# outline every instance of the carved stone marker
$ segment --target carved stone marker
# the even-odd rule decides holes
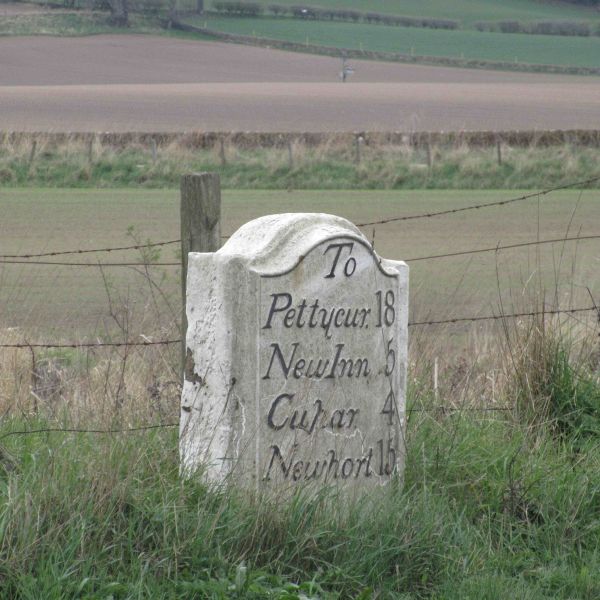
[[[325,214],[283,214],[259,218],[241,227],[217,253],[189,253],[187,304],[187,357],[181,409],[180,446],[183,473],[190,474],[200,468],[208,481],[221,482],[231,477],[233,483],[261,492],[274,493],[307,485],[332,485],[351,493],[384,485],[403,469],[407,343],[408,267],[403,262],[380,259],[358,229],[345,219]]]

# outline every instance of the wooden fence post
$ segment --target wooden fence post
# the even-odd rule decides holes
[[[425,143],[426,154],[427,164],[429,169],[431,169],[433,165],[433,161],[431,149],[431,143],[430,138],[429,136]]]
[[[221,204],[220,181],[219,175],[215,173],[196,173],[181,176],[181,200],[180,204],[182,267],[182,299],[183,305],[181,335],[182,339],[182,374],[184,371],[187,351],[186,344],[187,320],[186,315],[186,287],[188,256],[188,252],[213,252],[219,250],[221,239]]]
[[[34,139],[32,142],[31,147],[28,164],[29,167],[31,167],[33,163],[36,154],[37,144],[37,140]]]
[[[219,140],[219,156],[221,165],[224,166],[227,164],[225,149],[225,145],[222,136]]]
[[[502,164],[502,160],[501,143],[499,139],[498,139],[496,143],[497,145],[497,157],[498,165],[501,166]]]
[[[358,135],[356,136],[355,137],[355,164],[359,165],[361,162],[361,148],[363,141],[363,137],[359,135]]]
[[[152,154],[152,158],[153,164],[156,164],[157,160],[157,143],[156,141],[153,137],[151,141]]]
[[[288,157],[288,161],[289,169],[293,170],[294,166],[293,155],[293,151],[292,142],[289,138],[287,142]]]

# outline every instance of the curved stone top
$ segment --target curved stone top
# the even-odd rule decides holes
[[[281,273],[293,269],[316,245],[333,238],[342,237],[354,239],[373,252],[369,242],[356,226],[344,218],[324,213],[286,213],[265,216],[248,222],[238,229],[216,254],[223,257],[238,256],[246,258],[255,269],[265,274]]]

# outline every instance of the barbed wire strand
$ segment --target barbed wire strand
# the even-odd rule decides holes
[[[510,407],[505,406],[497,407],[461,407],[463,408],[453,407],[438,406],[436,407],[427,408],[419,407],[415,407],[407,409],[407,413],[411,414],[413,412],[438,412],[442,413],[447,412],[501,412],[514,410]]]
[[[555,243],[576,241],[596,239],[600,239],[600,235],[583,236],[559,238],[510,244],[502,246],[498,244],[497,246],[477,249],[454,252],[443,254],[424,256],[403,259],[407,262],[413,262],[425,260],[430,260],[478,253],[493,252],[509,249]]]
[[[46,433],[53,433],[100,434],[130,433],[168,428],[178,427],[180,423],[175,422],[171,423],[157,424],[145,426],[125,428],[99,429],[61,428],[43,428],[32,430],[19,430],[7,432],[0,437],[0,442],[9,437],[16,436],[21,436],[34,435]],[[462,408],[438,406],[430,408],[418,407],[413,407],[406,410],[409,416],[415,412],[428,412],[433,413],[456,412],[498,412],[511,411],[511,407],[468,407]]]
[[[157,242],[151,242],[144,244],[139,244],[127,246],[111,247],[92,249],[80,249],[60,251],[45,252],[41,253],[17,254],[0,254],[0,259],[22,259],[46,257],[64,255],[90,253],[111,252],[116,251],[133,250],[156,247],[180,243],[181,239],[173,240]]]
[[[444,324],[450,324],[462,322],[473,322],[489,320],[498,320],[512,318],[529,317],[545,315],[572,314],[583,312],[597,312],[600,322],[600,313],[597,306],[585,307],[569,309],[549,309],[541,311],[535,311],[505,314],[467,317],[460,317],[442,320],[420,321],[413,321],[408,323],[408,327]],[[73,342],[69,343],[28,343],[0,344],[0,348],[13,349],[54,348],[75,348],[108,347],[145,346],[178,344],[182,342],[182,338],[165,340],[134,342],[87,342],[77,343]]]
[[[449,324],[463,322],[473,322],[489,320],[499,320],[507,318],[534,317],[535,316],[565,314],[573,314],[583,312],[589,312],[593,311],[598,312],[598,308],[594,306],[590,307],[567,309],[551,309],[540,311],[534,311],[517,313],[469,317],[459,317],[450,319],[413,322],[408,323],[408,327],[444,324]]]
[[[558,191],[586,185],[600,181],[600,175],[589,179],[569,183],[545,189],[515,198],[488,203],[483,203],[455,209],[404,216],[394,217],[371,222],[357,223],[356,227],[362,227],[393,222],[426,218],[496,206],[501,206],[542,196]],[[39,253],[17,254],[0,254],[0,259],[23,259],[75,254],[107,252],[149,248],[181,243],[181,239],[117,247],[109,247],[93,249],[79,249]],[[232,235],[222,235],[220,239],[229,239]]]
[[[452,209],[448,209],[441,211],[424,213],[415,215],[392,217],[375,221],[355,224],[360,227],[385,224],[393,222],[428,218],[457,213],[479,209],[506,205],[522,201],[547,195],[553,192],[581,186],[600,181],[600,176],[595,177],[580,181],[553,187],[510,199],[474,205]]]
[[[16,349],[55,348],[74,348],[115,347],[151,346],[160,345],[169,345],[181,343],[182,339],[171,339],[167,340],[147,341],[136,342],[138,341],[112,342],[82,342],[78,343],[74,342],[56,343],[26,343],[4,344],[0,344],[0,348]]]
[[[152,262],[148,263],[142,262],[129,262],[111,263],[107,262],[91,263],[70,262],[52,261],[10,260],[0,260],[0,264],[14,264],[44,266],[50,266],[89,267],[101,268],[108,267],[135,267],[158,266],[181,266],[181,262]]]
[[[385,224],[398,221],[403,221],[428,218],[461,212],[496,206],[502,206],[530,199],[547,195],[553,192],[586,185],[600,181],[600,176],[596,176],[588,179],[569,183],[545,189],[521,196],[504,200],[487,203],[482,203],[454,209],[449,209],[441,211],[424,213],[412,215],[393,217],[370,222],[356,223],[356,227],[363,227],[375,225]],[[229,239],[232,235],[222,235],[220,239]]]
[[[89,429],[67,428],[44,428],[32,430],[19,430],[6,433],[0,436],[0,441],[12,436],[19,435],[28,435],[46,433],[74,433],[97,434],[106,434],[127,433],[174,427],[179,426],[179,423],[167,423],[163,424],[157,424],[145,426],[127,428],[101,429]]]
[[[409,262],[437,259],[478,253],[493,252],[509,249],[563,242],[580,241],[595,239],[600,239],[600,235],[582,236],[558,238],[503,245],[498,245],[491,247],[461,251],[443,254],[414,257],[403,259]],[[68,266],[100,267],[139,266],[180,266],[180,262],[163,262],[141,263],[137,262],[119,263],[76,263],[53,261],[7,260],[0,260],[0,264],[22,264]],[[0,259],[7,258],[25,258],[39,256],[48,256],[58,254],[68,254],[90,252],[98,252],[102,250],[79,250],[70,252],[58,253],[52,253],[36,255],[0,255]],[[172,243],[180,242],[180,240],[169,241],[150,245],[162,245]],[[128,247],[116,248],[113,250],[122,250],[136,247]],[[227,239],[231,236],[221,236],[222,239]],[[111,249],[105,249],[105,251],[111,251]]]

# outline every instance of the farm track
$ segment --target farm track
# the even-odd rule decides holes
[[[600,79],[568,76],[515,73],[357,61],[351,61],[356,71],[348,84],[341,84],[337,78],[341,63],[333,58],[213,42],[201,42],[140,35],[105,35],[80,38],[26,37],[0,39],[0,108],[4,130],[41,131],[161,131],[208,130],[299,131],[382,130],[567,129],[597,127],[600,110]]]

